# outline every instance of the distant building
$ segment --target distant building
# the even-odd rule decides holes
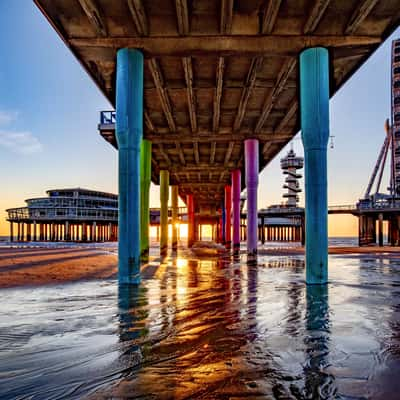
[[[259,225],[261,241],[263,243],[266,241],[301,241],[304,245],[305,237],[305,229],[304,208],[298,206],[299,198],[299,194],[301,191],[299,179],[303,176],[297,172],[304,167],[304,158],[296,155],[292,148],[280,161],[282,172],[286,176],[283,188],[288,190],[283,195],[285,203],[277,205],[272,205],[259,211]]]
[[[296,155],[292,148],[285,157],[280,160],[282,170],[284,175],[287,175],[283,188],[288,190],[287,193],[284,193],[283,197],[287,198],[286,207],[297,207],[298,205],[299,198],[298,194],[302,191],[300,190],[299,179],[303,176],[296,171],[302,169],[304,164],[304,158],[296,156]]]
[[[118,196],[114,194],[79,188],[63,189],[47,190],[47,197],[27,199],[25,207],[13,208],[6,210],[8,214],[7,219],[10,223],[10,240],[13,241],[15,233],[17,241],[37,241],[110,241],[117,240],[118,212]]]

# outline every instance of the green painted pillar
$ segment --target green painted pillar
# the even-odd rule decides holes
[[[151,141],[143,140],[141,146],[141,163],[140,168],[141,190],[141,219],[140,223],[141,227],[141,257],[142,261],[147,261],[149,254],[149,225],[150,221],[149,206],[149,200],[151,177],[151,161],[152,145]]]
[[[328,214],[327,203],[327,146],[329,135],[329,54],[326,48],[317,47],[304,50],[300,55],[300,97],[301,127],[305,161],[305,244],[306,278],[307,284],[325,284],[328,280],[328,244],[327,221]]]
[[[119,284],[138,284],[140,280],[140,152],[143,130],[143,68],[144,62],[142,53],[138,50],[125,48],[117,51],[116,90],[116,135],[119,152],[119,225],[118,268]]]
[[[161,228],[160,249],[160,255],[166,255],[168,248],[168,211],[169,189],[169,172],[166,170],[160,170],[160,205],[161,203],[160,212],[160,224]]]

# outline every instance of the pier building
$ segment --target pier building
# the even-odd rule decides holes
[[[47,191],[47,197],[27,199],[25,207],[11,208],[7,210],[10,227],[10,240],[24,241],[110,241],[117,240],[118,202],[118,196],[114,194],[79,188],[57,189]]]
[[[222,229],[226,241],[236,247],[240,239],[240,190],[247,188],[247,252],[250,259],[257,254],[257,202],[258,174],[301,128],[305,153],[306,265],[306,283],[327,283],[327,170],[326,155],[329,132],[329,100],[400,23],[398,0],[308,0],[304,1],[214,0],[134,0],[34,0],[38,7],[116,110],[115,129],[106,135],[119,151],[119,278],[121,282],[136,283],[140,281],[140,258],[148,249],[148,191],[150,180],[161,187],[161,253],[165,253],[168,242],[166,235],[168,186],[173,186],[172,199],[175,204],[179,195],[188,207],[189,236],[193,238],[195,213],[221,209]]]

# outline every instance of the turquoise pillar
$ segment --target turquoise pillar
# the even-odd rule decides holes
[[[117,54],[116,103],[116,135],[119,152],[119,223],[118,272],[119,282],[138,284],[140,280],[140,151],[143,129],[143,56],[140,51],[132,49],[120,49]]]
[[[141,162],[140,167],[141,189],[141,241],[140,239],[141,247],[141,257],[142,261],[148,261],[149,251],[149,226],[150,222],[149,205],[149,195],[151,179],[151,163],[152,145],[151,141],[143,140],[141,144],[141,154],[140,158]]]
[[[300,97],[301,127],[305,161],[305,214],[306,218],[305,229],[305,246],[306,280],[307,284],[326,284],[328,279],[328,267],[327,200],[327,146],[329,135],[329,57],[328,50],[324,48],[311,48],[303,51],[300,55]]]

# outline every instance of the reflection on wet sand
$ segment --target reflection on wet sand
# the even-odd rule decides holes
[[[306,286],[303,281],[304,263],[301,257],[259,257],[257,264],[248,264],[239,258],[198,259],[182,252],[179,257],[172,255],[160,259],[153,257],[143,271],[143,283],[140,287],[118,286],[115,281],[99,283],[85,282],[54,288],[9,291],[2,299],[5,315],[0,321],[0,397],[6,399],[22,398],[43,399],[77,398],[206,399],[319,399],[349,398],[395,399],[399,388],[399,355],[400,271],[398,265],[379,258],[330,258],[331,282],[328,286]],[[22,340],[21,332],[29,328],[29,340]],[[17,351],[8,351],[11,342],[19,344]]]
[[[326,368],[329,366],[330,322],[328,300],[328,287],[325,285],[309,285],[306,289],[306,334],[304,338],[306,349],[306,358],[304,366],[305,385],[304,392],[305,398],[316,399],[320,398],[324,399],[329,398],[334,398],[337,393],[337,389],[334,376],[326,372]]]
[[[194,398],[264,398],[268,395],[278,399],[297,398],[329,398],[337,393],[330,375],[323,371],[327,361],[329,338],[329,317],[327,287],[308,287],[307,292],[305,320],[301,318],[300,299],[305,289],[301,282],[289,282],[285,327],[282,333],[272,326],[268,330],[258,329],[257,320],[264,317],[257,313],[259,267],[252,265],[244,266],[237,262],[232,264],[223,259],[216,261],[181,259],[173,259],[159,278],[159,288],[150,284],[149,291],[132,291],[120,288],[119,296],[134,296],[119,302],[131,305],[131,317],[123,319],[120,332],[121,338],[131,337],[130,348],[141,349],[141,367],[132,369],[132,373],[108,391],[102,393],[103,397],[114,396],[118,397],[179,399]],[[304,347],[303,376],[285,371],[279,361],[279,355],[269,348],[268,335],[288,334],[296,336],[303,333]],[[303,263],[296,259],[280,263],[275,260],[267,264],[267,268],[291,268],[295,274],[302,272]],[[157,289],[159,298],[159,314],[149,318],[149,302],[144,299],[145,294],[151,297]],[[143,329],[143,325],[153,325],[156,320],[162,326],[157,332],[151,328]],[[125,332],[142,332],[129,337]],[[138,327],[137,315],[141,316]]]

